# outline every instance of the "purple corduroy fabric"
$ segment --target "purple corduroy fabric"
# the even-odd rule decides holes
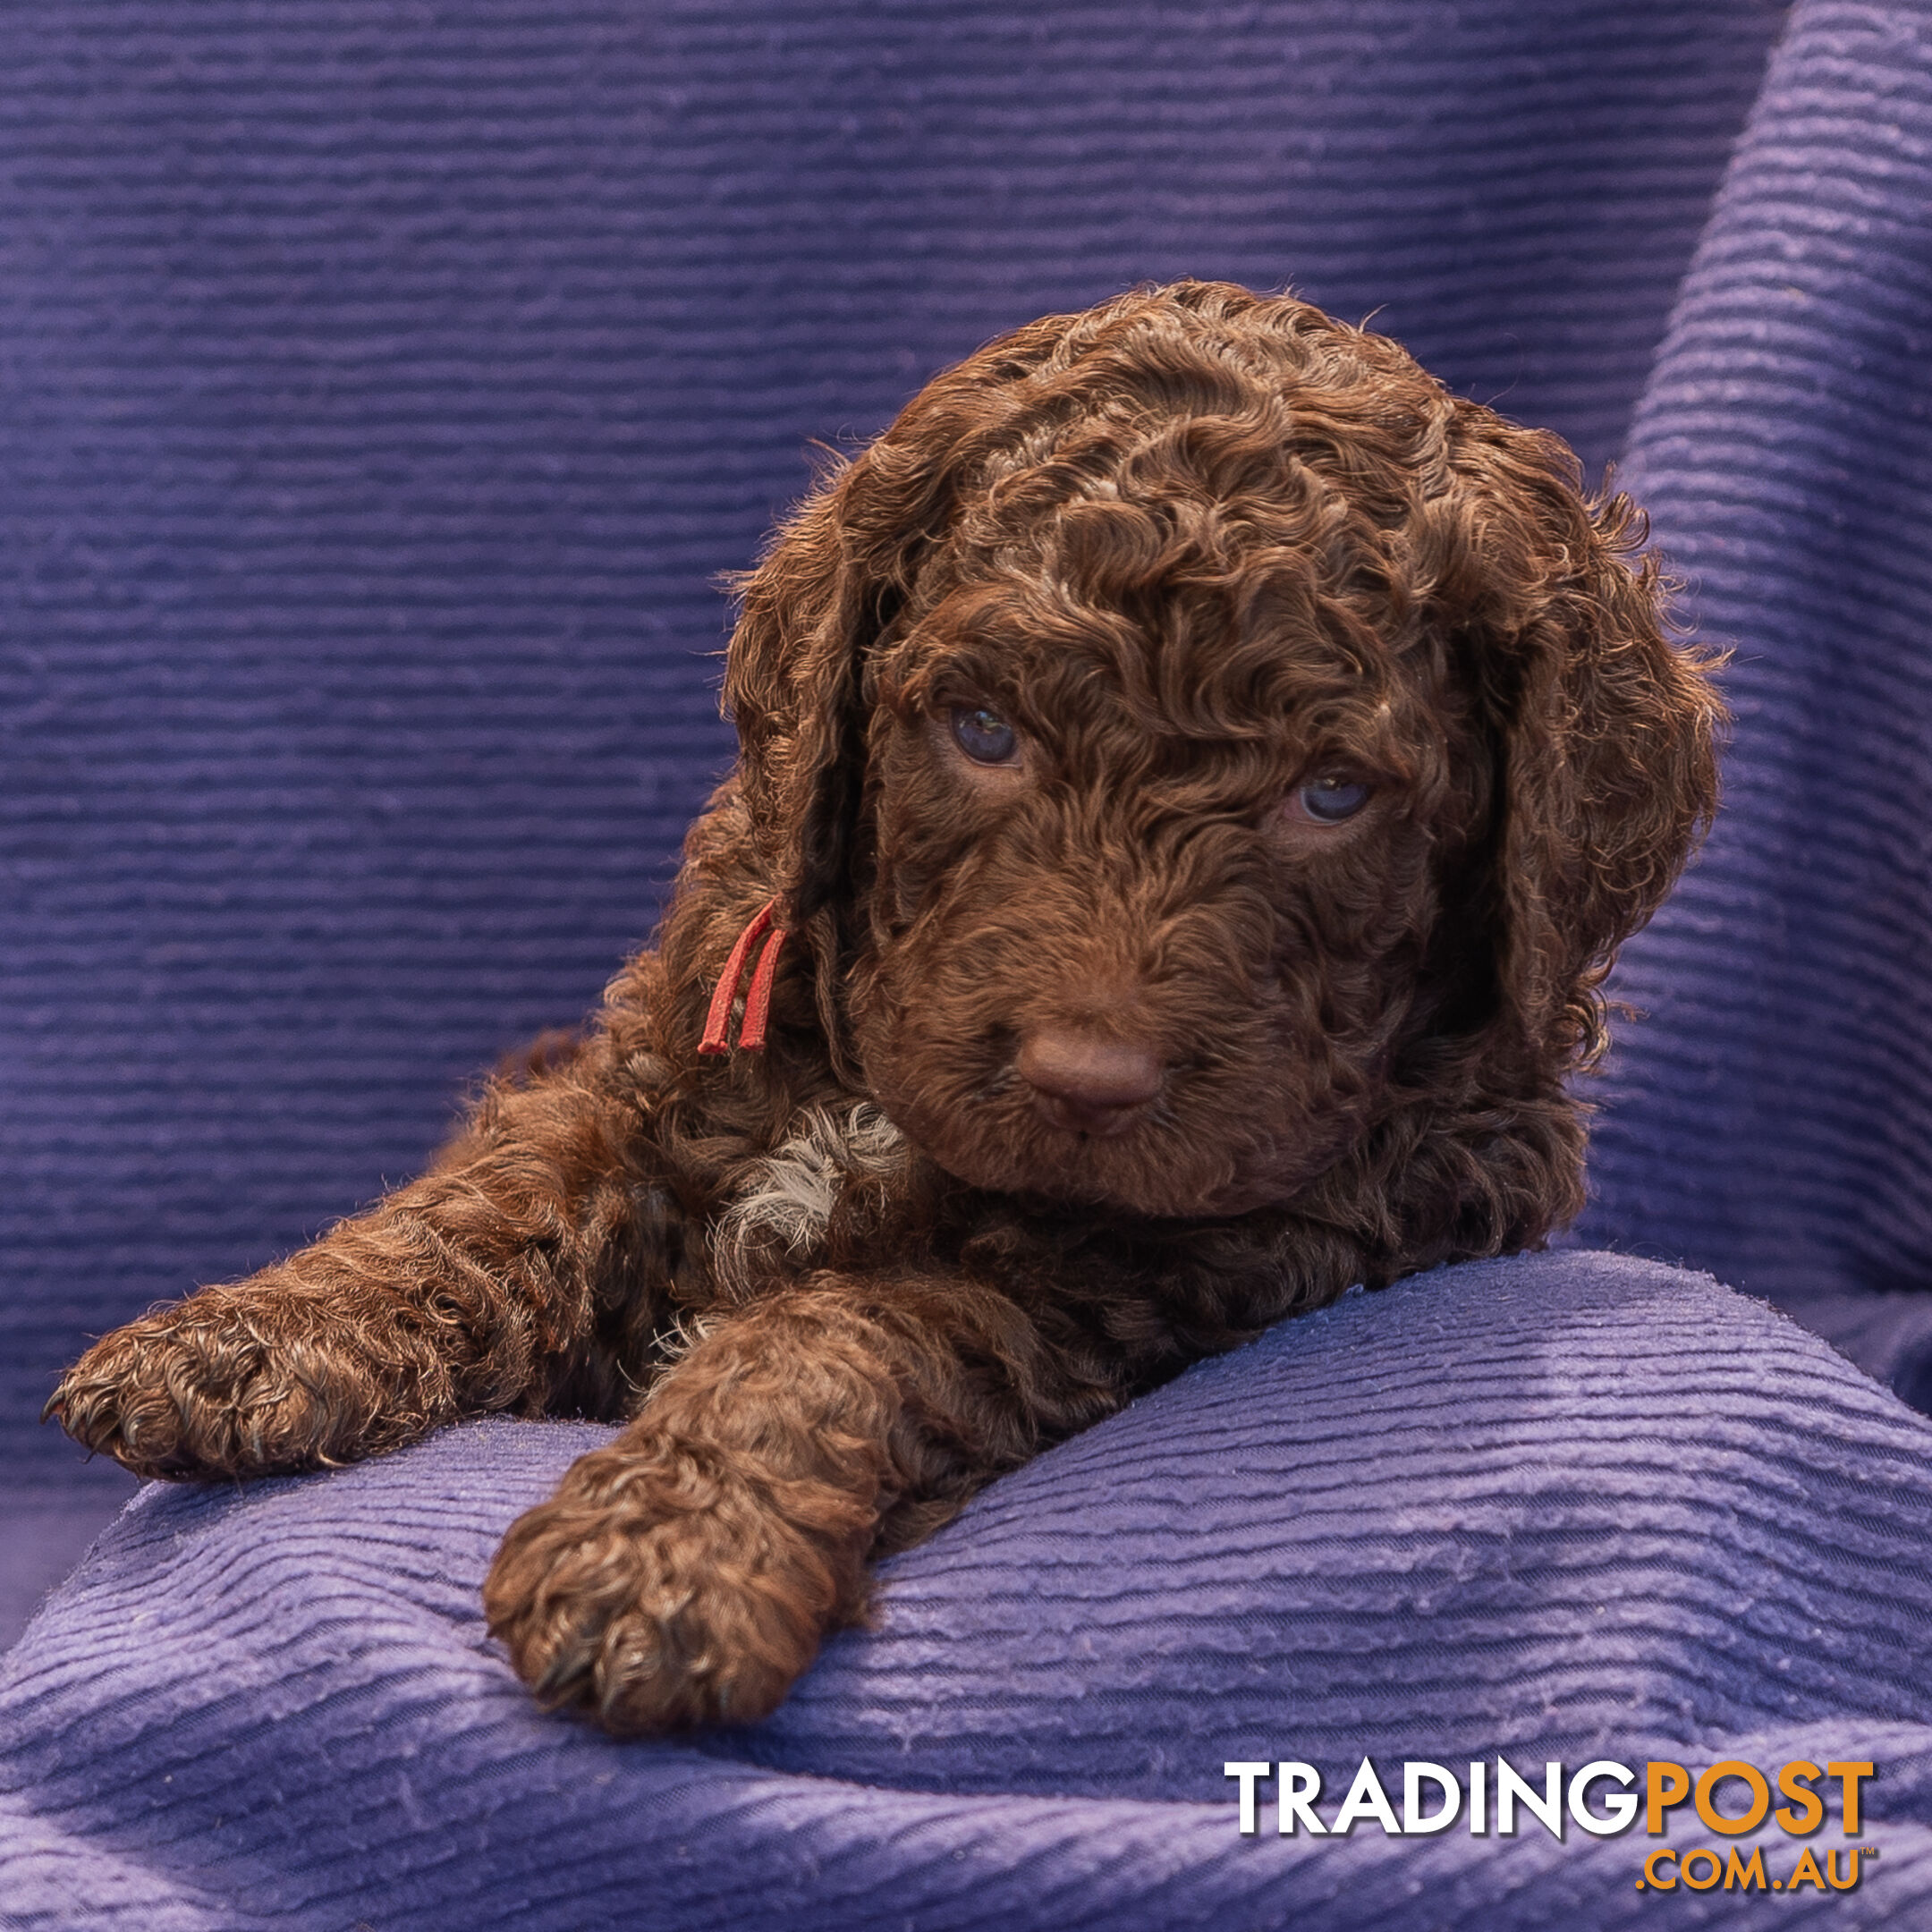
[[[200,1932],[723,1928],[759,1921],[801,1932],[944,1928],[1501,1928],[1740,1924],[1919,1925],[1932,1912],[1932,1426],[1782,1315],[1708,1280],[1633,1258],[1572,1253],[1448,1268],[1279,1327],[996,1484],[936,1539],[886,1565],[874,1630],[842,1634],[772,1721],[685,1742],[619,1744],[532,1707],[482,1631],[477,1589],[497,1535],[606,1430],[573,1424],[475,1424],[377,1464],[237,1490],[148,1488],[9,1657],[0,1685],[0,1919],[32,1932]],[[1365,1753],[1399,1795],[1405,1758],[1462,1766],[1501,1751],[1539,1788],[1546,1762],[1684,1762],[1872,1759],[1862,1839],[1883,1855],[1856,1892],[1818,1897],[1639,1893],[1649,1838],[1545,1832],[1389,1838],[1372,1822],[1329,1840],[1241,1834],[1225,1759],[1306,1759],[1324,1771],[1329,1815]],[[1748,1840],[1783,1877],[1800,1848],[1775,1828]],[[1712,1837],[1686,1813],[1665,1841],[1682,1852]]]
[[[1004,326],[1153,275],[1221,274],[1368,311],[1459,386],[1612,454],[1641,389],[1629,470],[1712,638],[1738,646],[1728,815],[1681,895],[1631,953],[1620,989],[1649,1013],[1617,1050],[1585,1234],[1706,1267],[1784,1301],[1921,1401],[1927,1250],[1928,657],[1932,518],[1932,11],[1801,0],[1758,89],[1773,8],[1345,5],[550,8],[493,0],[455,14],[216,1],[38,8],[15,29],[0,429],[0,843],[11,898],[0,941],[4,1429],[43,1500],[78,1479],[26,1419],[82,1333],[274,1253],[419,1160],[456,1079],[539,1024],[572,1018],[648,918],[676,832],[726,750],[708,707],[721,617],[709,577],[748,558],[809,437],[874,428],[928,371]],[[1652,1262],[1579,1252],[1445,1271],[1287,1326],[996,1486],[943,1535],[888,1566],[877,1629],[842,1635],[770,1724],[679,1744],[617,1746],[534,1711],[482,1634],[475,1591],[496,1535],[599,1431],[578,1425],[476,1425],[367,1468],[233,1492],[145,1491],[9,1657],[0,1693],[0,1915],[32,1928],[902,1926],[1511,1927],[1932,1921],[1932,1426],[1763,1305]],[[1771,1901],[1640,1894],[1640,1838],[1241,1839],[1223,1759],[1308,1758],[1338,1792],[1360,1756],[1454,1761],[1502,1750],[1513,1761],[1870,1758],[1877,1869],[1854,1894]]]
[[[1652,513],[1656,537],[1692,588],[1690,605],[1704,637],[1736,651],[1727,682],[1738,716],[1723,812],[1702,860],[1648,932],[1628,950],[1617,990],[1650,1015],[1621,1040],[1592,1163],[1600,1203],[1584,1224],[1585,1238],[1682,1259],[1782,1301],[1917,1401],[1932,1402],[1932,7],[1809,0],[1795,10],[1697,254],[1635,422],[1627,479]]]

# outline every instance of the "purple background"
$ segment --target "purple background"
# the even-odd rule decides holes
[[[488,1422],[326,1478],[145,1494],[0,1667],[0,1906],[48,1928],[546,1924],[990,1925],[1455,1927],[1756,1922],[1754,1901],[1635,1893],[1626,1843],[1239,1839],[1224,1756],[1470,1756],[1871,1757],[1885,1862],[1833,1922],[1916,1925],[1932,1897],[1932,1738],[1925,1685],[1931,1428],[1843,1357],[1932,1408],[1932,5],[1801,0],[1766,68],[1772,10],[1521,4],[538,13],[207,5],[41,9],[9,30],[25,79],[5,105],[4,748],[5,1409],[9,1586],[20,1608],[117,1493],[29,1420],[61,1358],[144,1300],[270,1255],[420,1159],[463,1075],[533,1027],[581,1011],[620,948],[646,929],[676,830],[726,749],[709,705],[722,606],[708,586],[804,479],[803,442],[875,427],[928,369],[1010,321],[1179,269],[1278,282],[1384,322],[1460,386],[1574,436],[1593,464],[1621,444],[1707,636],[1733,643],[1737,733],[1719,831],[1620,979],[1649,1017],[1621,1033],[1580,1239],[1699,1261],[1801,1314],[1842,1355],[1750,1300],[1644,1260],[1572,1253],[1445,1270],[1285,1326],[1029,1466],[889,1569],[877,1629],[843,1635],[775,1721],[753,1733],[618,1749],[534,1710],[482,1633],[475,1585],[503,1525],[597,1430]]]

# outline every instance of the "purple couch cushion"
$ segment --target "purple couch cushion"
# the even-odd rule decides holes
[[[147,1489],[10,1657],[0,1705],[12,1924],[129,1928],[692,1927],[1276,1927],[1318,1908],[1323,1927],[1546,1927],[1574,1910],[1590,1925],[1670,1922],[1665,1902],[1636,1894],[1643,1837],[1385,1838],[1373,1826],[1329,1841],[1238,1835],[1226,1758],[1306,1758],[1340,1792],[1365,1752],[1399,1785],[1402,1758],[1562,1760],[1874,1758],[1867,1806],[1884,1871],[1832,1904],[1834,1926],[1892,1923],[1932,1893],[1932,1427],[1784,1318],[1703,1278],[1625,1258],[1572,1253],[1447,1269],[1282,1326],[996,1484],[938,1538],[886,1565],[876,1629],[843,1634],[767,1724],[679,1742],[619,1745],[530,1706],[482,1630],[476,1591],[497,1534],[603,1431],[587,1425],[486,1423],[372,1465],[240,1490]]]

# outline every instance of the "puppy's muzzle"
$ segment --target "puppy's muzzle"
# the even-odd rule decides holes
[[[1144,1114],[1161,1089],[1163,1063],[1145,1044],[1065,1029],[1038,1029],[1027,1035],[1014,1061],[1016,1071],[1032,1089],[1035,1107],[1050,1126],[1102,1139],[1123,1133]]]

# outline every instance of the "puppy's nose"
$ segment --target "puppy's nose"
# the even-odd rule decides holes
[[[1035,1106],[1052,1126],[1103,1138],[1120,1133],[1131,1125],[1159,1091],[1163,1070],[1161,1063],[1146,1045],[1069,1030],[1045,1029],[1027,1035],[1015,1059],[1016,1069],[1034,1091]]]

